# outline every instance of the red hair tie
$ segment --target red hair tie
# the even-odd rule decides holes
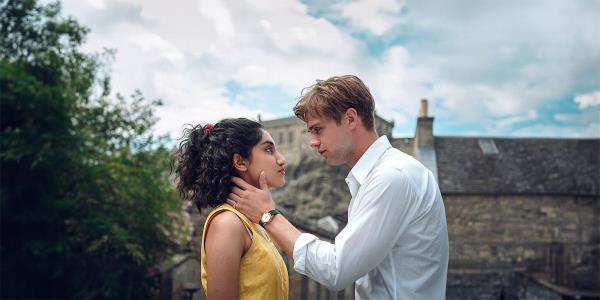
[[[209,134],[213,131],[214,127],[212,124],[209,123],[205,125],[204,128],[205,132]]]

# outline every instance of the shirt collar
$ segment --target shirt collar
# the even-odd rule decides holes
[[[381,156],[387,149],[391,148],[391,145],[387,137],[388,136],[383,135],[376,140],[366,151],[359,159],[358,161],[351,170],[347,178],[352,177],[361,185],[377,161]]]

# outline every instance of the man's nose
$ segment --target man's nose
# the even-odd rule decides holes
[[[310,138],[309,144],[310,148],[313,148],[318,149],[319,145],[320,147],[320,142],[319,140],[314,138]]]

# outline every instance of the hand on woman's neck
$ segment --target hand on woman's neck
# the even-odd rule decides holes
[[[245,172],[241,174],[238,174],[238,178],[239,177],[248,183],[257,188],[260,188],[258,180],[258,178],[252,178],[249,173],[250,172]]]

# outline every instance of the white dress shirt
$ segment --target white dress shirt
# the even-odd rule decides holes
[[[331,289],[340,290],[349,287],[355,282],[355,299],[445,299],[446,282],[448,262],[448,237],[444,206],[438,185],[432,173],[414,158],[392,147],[386,136],[382,136],[373,143],[354,166],[346,179],[352,197],[348,211],[348,225],[336,236],[334,244],[322,241],[312,234],[303,233],[295,243],[293,256],[295,270],[310,277]]]

